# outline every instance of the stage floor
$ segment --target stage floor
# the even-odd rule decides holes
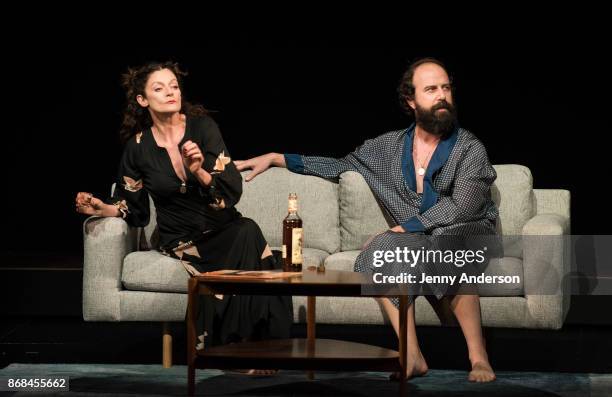
[[[305,372],[295,371],[280,371],[277,375],[269,377],[252,377],[236,374],[227,374],[218,370],[199,370],[196,374],[196,395],[224,396],[365,396],[397,396],[398,384],[387,380],[388,374],[380,372],[316,372],[314,381],[307,381]],[[497,381],[487,384],[475,384],[467,381],[467,373],[463,371],[433,369],[426,376],[410,380],[408,391],[410,396],[478,396],[513,397],[558,396],[565,397],[588,396],[609,396],[612,389],[612,374],[590,374],[501,371],[497,372]],[[0,377],[16,376],[47,377],[58,376],[69,377],[69,395],[108,395],[151,396],[186,395],[187,370],[185,366],[174,366],[166,370],[159,365],[97,364],[12,364],[0,371]],[[13,395],[32,395],[21,392]]]
[[[134,322],[130,323],[86,322],[77,317],[13,317],[3,316],[0,322],[0,368],[13,363],[37,363],[156,364],[161,363],[162,345],[162,327],[160,323]],[[568,325],[558,331],[490,328],[484,330],[491,363],[496,371],[530,371],[584,373],[612,373],[612,361],[608,355],[612,350],[612,326]],[[467,349],[460,328],[418,327],[417,331],[421,347],[430,368],[468,371]],[[357,325],[351,326],[335,326],[320,324],[317,328],[317,336],[323,338],[335,338],[397,349],[397,339],[390,327]],[[174,364],[186,364],[185,323],[172,323]],[[294,337],[305,337],[305,325],[295,325],[292,333]]]

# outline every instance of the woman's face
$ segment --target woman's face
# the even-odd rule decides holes
[[[147,107],[152,111],[158,113],[172,113],[179,112],[181,108],[181,93],[177,79],[174,73],[168,69],[163,69],[154,72],[150,75],[145,86],[145,95],[137,95],[137,102],[143,107]]]

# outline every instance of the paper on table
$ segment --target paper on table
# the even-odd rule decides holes
[[[210,272],[202,273],[201,276],[208,277],[220,278],[255,279],[267,279],[288,278],[292,277],[301,276],[302,272],[289,272],[267,271],[249,271],[233,270],[229,269],[227,270],[221,270]]]

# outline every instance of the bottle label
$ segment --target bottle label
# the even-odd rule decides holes
[[[303,236],[303,228],[292,228],[292,264],[302,264],[303,258],[302,259]]]
[[[287,258],[287,248],[286,244],[283,244],[282,247],[282,257],[283,259]]]
[[[297,200],[298,199],[289,199],[288,210],[289,212],[296,213],[298,209]]]

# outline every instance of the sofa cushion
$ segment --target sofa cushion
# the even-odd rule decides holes
[[[324,263],[326,269],[332,270],[349,271],[354,271],[354,264],[356,259],[360,252],[359,250],[353,250],[349,251],[344,251],[336,253],[331,255],[326,258]]]
[[[499,234],[503,236],[504,255],[519,258],[523,258],[522,241],[521,237],[523,227],[536,213],[537,208],[533,189],[532,176],[530,170],[526,167],[518,165],[495,165],[494,167],[497,173],[497,178],[491,190],[492,197],[499,210],[499,215],[496,226]]]
[[[339,184],[339,199],[341,247],[342,251],[355,250],[360,249],[370,236],[381,232],[389,228],[390,224],[385,217],[385,212],[378,203],[374,195],[365,181],[359,173],[352,171],[341,173]]]
[[[267,240],[271,246],[282,246],[282,222],[288,211],[288,197],[291,192],[297,193],[298,199],[298,214],[303,219],[304,231],[304,246],[323,250],[330,253],[338,251],[340,247],[339,214],[338,207],[338,184],[317,177],[295,174],[283,168],[272,168],[249,182],[243,182],[243,194],[236,208],[245,216],[251,218],[259,224]],[[243,178],[249,173],[245,171]]]
[[[187,293],[188,274],[179,260],[163,255],[159,251],[140,251],[131,253],[126,256],[124,260],[121,278],[124,288],[130,290],[156,292],[174,292]],[[305,248],[303,252],[304,260],[304,267],[313,266],[318,266],[328,256],[327,252],[321,250],[309,248]]]
[[[155,250],[149,251],[139,251],[128,254],[124,260],[121,279],[124,287],[129,290],[167,292],[186,292],[189,275],[179,260],[166,256]]]
[[[524,296],[524,280],[523,261],[516,257],[506,256],[502,258],[492,258],[485,271],[485,275],[508,276],[519,276],[521,281],[517,284],[483,284],[479,286],[479,295],[482,296],[492,297],[511,296]]]
[[[518,275],[520,278],[520,284],[484,284],[479,287],[479,294],[482,296],[524,296],[523,281],[523,264],[522,260],[514,257],[504,257],[502,258],[492,258],[485,271],[485,275],[511,276]],[[326,269],[335,270],[353,271],[355,261],[360,252],[359,250],[353,250],[336,253],[331,255],[326,258],[325,263]]]
[[[497,178],[491,190],[493,200],[499,209],[498,230],[503,236],[517,236],[521,235],[523,226],[536,214],[535,196],[533,190],[533,182],[530,170],[526,167],[519,165],[495,165],[494,167],[497,173]]]

